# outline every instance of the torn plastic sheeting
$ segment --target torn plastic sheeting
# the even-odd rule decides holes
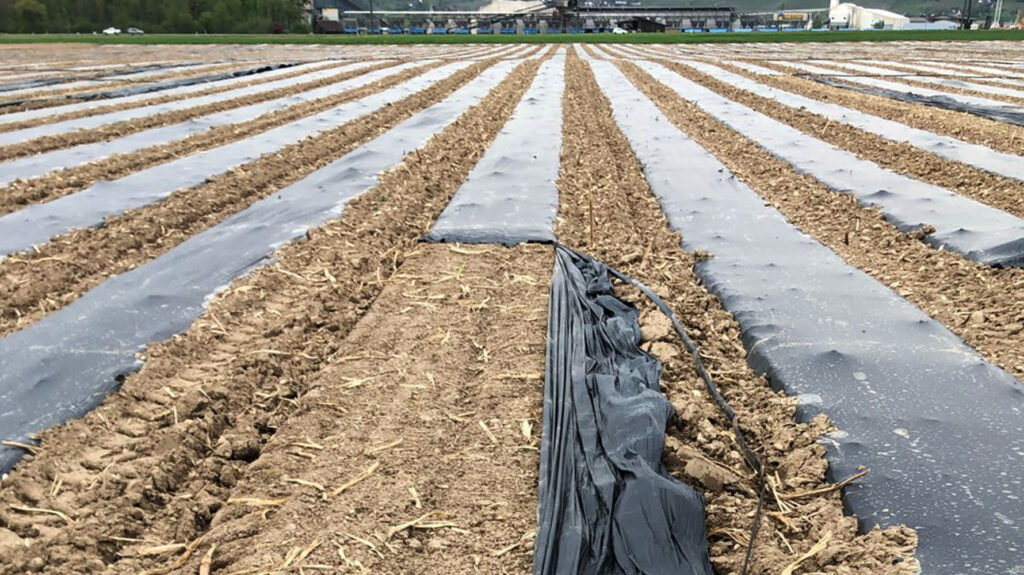
[[[1024,126],[1024,109],[1005,106],[983,106],[975,104],[968,104],[946,95],[925,95],[912,91],[901,91],[876,87],[856,85],[826,77],[808,74],[807,78],[817,82],[836,87],[888,98],[904,102],[930,106],[948,110],[963,112],[1001,122]]]
[[[205,299],[237,277],[266,262],[276,248],[339,215],[348,201],[375,185],[378,174],[395,166],[410,151],[420,148],[498,85],[518,62],[508,60],[491,67],[440,102],[416,114],[353,152],[189,239],[155,259],[100,284],[64,308],[0,340],[0,437],[27,442],[32,434],[88,412],[118,385],[116,378],[141,367],[135,355],[150,343],[184,331],[203,310]],[[0,473],[10,469],[22,455],[21,450],[0,445]]]
[[[750,365],[776,386],[801,399],[797,411],[803,421],[824,412],[841,431],[826,438],[831,479],[841,480],[866,467],[871,473],[843,490],[846,509],[860,517],[862,530],[905,524],[919,531],[918,557],[927,573],[1009,573],[1024,569],[1024,501],[1018,495],[1024,483],[1018,472],[1024,464],[1024,388],[1013,376],[992,365],[942,325],[892,291],[801,232],[711,155],[679,130],[609,62],[591,61],[598,82],[613,107],[613,116],[645,168],[645,174],[673,229],[683,232],[683,248],[710,253],[713,257],[696,265],[695,272],[737,320]]]
[[[863,77],[838,74],[833,70],[801,62],[777,61],[775,63],[797,69],[807,73],[806,77],[824,84],[910,103],[914,103],[969,113],[1002,122],[1024,125],[1024,111],[1021,107],[991,99],[959,94],[954,94],[910,85],[874,77]],[[842,81],[835,79],[841,77]]]
[[[514,244],[531,241],[549,242],[554,240],[553,225],[557,210],[558,194],[555,182],[558,176],[561,144],[561,101],[564,88],[564,57],[556,56],[542,64],[532,84],[505,125],[446,207],[425,239],[431,241]]]
[[[264,91],[259,86],[240,88],[226,92],[220,92],[145,106],[131,108],[34,126],[0,134],[0,145],[8,145],[47,136],[59,135],[78,130],[91,129],[105,125],[174,111],[183,110],[197,106],[219,103],[231,98],[242,97]],[[277,88],[302,83],[301,78],[293,77],[274,82]],[[309,91],[320,97],[336,93],[332,85]],[[409,63],[394,67],[392,71],[422,64]],[[302,99],[302,95],[292,95],[292,98]],[[373,73],[386,71],[379,70]]]
[[[700,494],[669,476],[662,462],[665,427],[675,410],[659,388],[661,366],[657,359],[638,348],[641,338],[636,309],[614,296],[606,266],[558,246],[551,284],[539,488],[539,516],[534,565],[534,575],[650,574],[711,575],[705,529],[704,501]]]
[[[903,231],[911,232],[928,224],[936,230],[922,239],[930,245],[951,250],[983,264],[1024,268],[1024,220],[1005,212],[942,188],[892,172],[769,117],[721,96],[654,62],[637,62],[638,66],[708,114],[750,139],[772,155],[788,163],[801,173],[808,174],[833,190],[854,195],[862,205],[879,207],[887,220]]]
[[[802,109],[840,123],[846,124],[895,142],[907,142],[916,147],[942,157],[997,174],[1024,181],[1024,157],[997,151],[985,146],[971,143],[908,126],[904,124],[834,104],[817,100],[768,86],[713,65],[698,61],[684,60],[682,63],[729,85],[775,101],[792,108]]]
[[[18,211],[0,216],[0,257],[31,248],[71,229],[101,225],[104,218],[159,201],[177,190],[199,185],[214,176],[315,135],[334,128],[426,89],[473,63],[469,62],[454,62],[434,69],[391,88],[247,138],[146,169],[113,181],[101,181],[86,189],[45,203],[32,204]],[[370,73],[383,75],[394,73],[394,69]]]
[[[119,98],[116,103],[104,100],[86,101],[23,111],[0,115],[0,124],[21,122],[78,112],[118,104],[141,103],[169,96],[184,96],[196,92],[219,88],[229,88],[234,85],[250,80],[246,77],[242,77],[215,81],[206,83],[167,89],[157,93],[141,94]],[[315,67],[321,63],[311,63],[262,73],[260,80],[269,80],[284,75]],[[62,131],[69,131],[79,128],[76,123],[63,123]],[[147,108],[151,110],[157,106],[155,104]]]
[[[41,176],[58,169],[72,167],[89,162],[97,161],[116,154],[132,153],[154,145],[161,145],[205,131],[217,126],[249,121],[271,112],[369,84],[389,74],[395,73],[396,67],[376,73],[367,74],[316,89],[190,119],[180,123],[148,129],[108,141],[91,143],[15,159],[0,164],[0,187],[18,179],[26,179]],[[224,99],[251,95],[287,86],[316,80],[374,65],[379,62],[371,61],[313,72],[297,77],[267,83],[219,94]]]
[[[875,66],[843,61],[839,62],[811,60],[815,63],[825,63],[845,69],[872,75],[892,75],[919,82],[974,91],[982,93],[1018,98],[1024,97],[1024,92],[1010,88],[980,84],[949,78],[936,77],[928,75],[914,75]],[[916,67],[912,64],[897,64],[912,69]]]

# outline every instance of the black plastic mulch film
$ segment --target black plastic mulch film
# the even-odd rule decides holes
[[[856,85],[817,75],[800,74],[804,77],[831,86],[889,98],[900,101],[931,106],[948,110],[964,112],[996,121],[1024,126],[1024,110],[1014,109],[1008,103],[1006,108],[986,107],[968,104],[949,97],[939,96],[927,96],[910,92],[903,92],[881,88]]]
[[[641,334],[635,307],[613,296],[612,275],[641,289],[672,320],[678,334],[698,361],[695,348],[668,307],[643,285],[594,259],[557,244],[550,294],[539,490],[539,516],[534,565],[534,575],[613,575],[712,575],[705,531],[704,499],[698,492],[674,479],[661,463],[666,424],[675,411],[660,391],[661,362],[640,348]],[[736,420],[699,362],[698,370],[730,422]],[[753,454],[741,443],[745,456],[755,469],[759,467]]]
[[[71,98],[86,100],[116,98],[193,85],[259,74],[279,69],[292,67],[298,65],[299,61],[291,61],[282,63],[268,64],[237,70],[206,75],[171,79],[154,83],[129,86],[123,88],[78,95],[72,95]]]
[[[118,89],[51,97],[20,99],[0,102],[0,107],[19,105],[35,101],[66,100],[92,100],[117,98],[153,92],[205,83],[259,74],[279,69],[296,66],[301,62],[295,61],[282,63],[262,65],[244,69],[192,77],[178,78],[152,83],[137,84]]]

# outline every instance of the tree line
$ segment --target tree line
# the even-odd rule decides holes
[[[93,33],[112,26],[125,30],[131,26],[149,33],[267,33],[284,30],[300,33],[309,32],[309,25],[301,0],[0,0],[0,33]]]

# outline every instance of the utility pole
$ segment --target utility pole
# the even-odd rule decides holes
[[[972,7],[972,0],[964,0],[963,10],[961,16],[961,23],[960,28],[966,30],[970,30],[972,23],[971,15]]]

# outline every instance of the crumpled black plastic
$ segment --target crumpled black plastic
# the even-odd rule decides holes
[[[539,518],[534,561],[534,575],[600,574],[655,575],[711,575],[705,528],[704,499],[699,493],[669,476],[662,462],[665,426],[675,409],[659,390],[660,361],[640,349],[641,334],[635,308],[614,296],[606,265],[557,245],[551,286],[539,490]]]
[[[1024,110],[1012,108],[1009,104],[1005,107],[987,107],[972,105],[944,96],[926,96],[910,92],[903,92],[870,86],[856,85],[821,76],[807,75],[809,79],[831,86],[889,98],[905,102],[921,104],[949,110],[964,112],[1002,122],[1024,126]]]

